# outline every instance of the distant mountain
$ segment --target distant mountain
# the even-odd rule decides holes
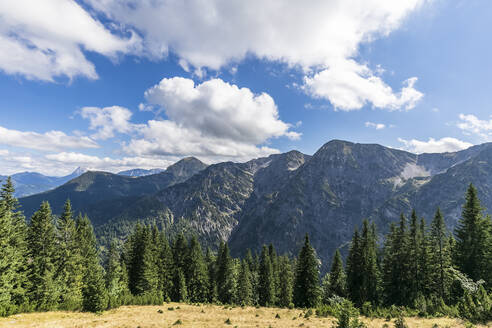
[[[119,172],[116,174],[121,175],[134,177],[138,177],[156,174],[162,172],[166,170],[162,169],[145,169],[135,168],[137,169],[133,169]]]
[[[171,185],[184,181],[194,174],[205,168],[205,164],[195,158],[186,158],[170,166],[163,172],[157,174],[138,177],[131,177],[105,172],[89,171],[57,188],[46,192],[19,199],[25,215],[29,217],[38,209],[42,201],[49,201],[54,213],[60,213],[66,199],[70,199],[75,212],[80,211],[90,214],[94,222],[102,221],[104,217],[112,215],[114,211],[140,197],[154,193]]]
[[[66,198],[71,198],[77,209],[88,213],[94,223],[100,240],[106,241],[108,236],[125,236],[137,222],[156,223],[164,228],[171,237],[179,232],[198,235],[204,246],[215,247],[220,239],[229,241],[233,255],[241,255],[248,248],[259,250],[263,244],[273,243],[280,253],[296,254],[305,233],[309,233],[312,244],[317,250],[325,271],[335,249],[340,247],[345,250],[355,227],[360,225],[365,217],[377,223],[379,233],[386,232],[390,223],[398,220],[400,213],[410,214],[412,208],[429,221],[439,205],[450,230],[454,227],[460,215],[465,191],[469,183],[473,183],[477,188],[484,207],[492,209],[492,144],[479,145],[459,152],[436,154],[415,154],[374,144],[360,144],[337,140],[324,144],[312,157],[295,151],[252,160],[245,163],[224,162],[207,166],[195,159],[187,159],[177,163],[161,173],[144,177],[128,177],[97,172],[89,172],[52,191],[21,199],[24,210],[28,213],[39,206],[40,200],[47,199],[58,212]]]
[[[11,177],[16,190],[15,195],[17,197],[22,197],[35,194],[55,188],[83,174],[86,170],[79,167],[73,172],[69,175],[60,177],[46,176],[42,174],[34,172],[25,172],[13,174]],[[4,181],[8,176],[0,176],[0,180]]]

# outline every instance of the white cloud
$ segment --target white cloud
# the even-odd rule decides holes
[[[385,69],[377,65],[374,73],[367,65],[356,62],[359,45],[387,35],[399,27],[404,19],[423,4],[426,0],[313,0],[307,5],[303,1],[263,0],[236,1],[214,0],[157,1],[151,0],[85,0],[98,11],[115,21],[140,32],[143,38],[143,53],[155,58],[163,58],[171,51],[178,55],[181,67],[187,71],[193,71],[191,67],[195,67],[195,74],[199,75],[203,67],[218,70],[230,64],[239,62],[251,54],[259,58],[286,63],[290,66],[299,66],[306,72],[311,72],[306,76],[304,90],[312,96],[327,99],[337,108],[345,110],[359,109],[368,102],[375,107],[391,109],[412,109],[423,94],[414,88],[415,78],[408,79],[400,92],[396,93],[379,77]]]
[[[72,0],[16,0],[14,1],[0,1],[0,65],[0,69],[9,74],[18,74],[23,75],[30,79],[53,81],[54,77],[65,76],[71,79],[77,75],[81,75],[93,79],[98,78],[94,65],[83,55],[83,50],[96,52],[114,59],[118,52],[129,52],[138,46],[138,37],[132,33],[131,38],[121,38],[112,33],[101,23],[95,19],[78,4]]]
[[[92,135],[92,138],[105,140],[106,139],[114,137],[114,132],[125,133],[130,133],[135,127],[135,125],[129,122],[132,116],[132,112],[125,108],[118,106],[112,106],[103,108],[95,107],[85,107],[80,110],[80,114],[84,119],[88,119],[90,123],[89,129],[98,131]]]
[[[0,156],[3,156],[1,157],[9,155],[9,151],[4,149],[0,149]]]
[[[98,148],[98,144],[90,138],[85,136],[73,136],[67,135],[63,132],[59,131],[49,131],[45,133],[41,133],[28,131],[21,131],[8,129],[0,126],[0,144],[31,149],[53,151],[67,149],[92,148]]]
[[[467,115],[463,114],[460,114],[459,117],[461,121],[457,125],[464,133],[469,134],[474,134],[486,141],[492,140],[492,119],[488,120],[482,120],[471,114]]]
[[[133,139],[123,148],[126,152],[138,155],[167,155],[186,156],[190,155],[206,157],[212,161],[225,158],[240,160],[267,155],[279,151],[266,146],[260,146],[272,138],[285,136],[291,139],[299,139],[301,134],[289,130],[291,126],[279,119],[278,110],[274,101],[267,93],[255,94],[247,88],[241,88],[218,79],[213,79],[197,85],[190,79],[176,77],[168,79],[164,79],[158,84],[146,91],[145,96],[148,102],[166,113],[167,120],[151,120],[144,126],[140,126],[136,131],[142,137]]]
[[[330,68],[321,71],[310,77],[305,77],[303,89],[313,97],[326,99],[330,101],[336,109],[347,111],[360,109],[369,102],[373,107],[392,110],[403,109],[409,110],[414,108],[419,100],[423,97],[423,94],[414,88],[417,78],[410,78],[404,82],[404,86],[398,94],[394,93],[391,87],[386,84],[380,77],[374,75],[372,71],[365,65],[361,65],[352,60],[345,60]]]
[[[386,126],[385,124],[379,123],[369,122],[365,122],[365,126],[371,128],[373,128],[377,130],[381,130],[385,128]]]
[[[422,153],[435,153],[450,152],[454,152],[468,148],[474,145],[472,144],[455,138],[449,137],[445,137],[438,140],[431,138],[427,141],[422,141],[414,139],[406,140],[398,137],[398,141],[404,144],[404,149],[411,152],[419,154]]]

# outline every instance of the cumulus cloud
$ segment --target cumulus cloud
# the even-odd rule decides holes
[[[157,59],[165,57],[171,51],[178,55],[180,66],[187,71],[201,72],[203,67],[218,70],[230,64],[239,62],[249,55],[272,61],[278,61],[301,68],[306,72],[312,72],[306,76],[303,89],[310,95],[329,100],[335,107],[345,110],[358,109],[368,102],[375,107],[391,109],[412,109],[423,94],[414,88],[416,78],[408,79],[401,91],[396,93],[377,75],[385,70],[377,65],[374,73],[367,65],[354,61],[360,44],[385,36],[400,26],[406,16],[420,7],[426,0],[408,0],[404,1],[384,0],[311,0],[308,6],[303,2],[276,0],[266,1],[260,0],[238,1],[210,0],[163,1],[143,0],[86,0],[96,10],[110,19],[140,32],[143,39],[143,54]]]
[[[141,137],[132,139],[124,148],[126,152],[139,155],[170,155],[185,156],[189,155],[198,156],[240,159],[248,159],[278,152],[278,150],[265,146],[260,146],[272,138],[285,136],[291,139],[300,139],[300,134],[290,130],[290,125],[280,120],[277,107],[272,97],[265,93],[255,94],[248,88],[242,88],[225,82],[220,79],[213,79],[197,85],[190,79],[176,77],[163,80],[159,83],[145,92],[145,97],[149,103],[166,114],[168,120],[149,120],[145,126],[140,126],[137,130]]]
[[[457,125],[464,133],[469,134],[474,134],[478,136],[482,139],[486,141],[492,140],[492,115],[490,120],[482,120],[475,116],[471,114],[467,115],[461,113],[459,116],[460,121]]]
[[[368,122],[370,121],[366,122],[365,121],[365,126],[369,128],[373,128],[377,130],[381,130],[385,128],[387,126],[384,124],[380,123]]]
[[[23,131],[8,129],[0,126],[0,144],[16,147],[28,148],[29,149],[53,151],[67,149],[94,148],[98,148],[98,144],[90,138],[85,136],[70,136],[61,131],[49,131],[45,133],[41,133],[28,131]]]
[[[85,57],[83,50],[96,52],[109,57],[114,58],[119,51],[123,53],[131,51],[138,46],[138,37],[134,34],[126,38],[120,37],[112,33],[101,23],[95,19],[76,2],[72,0],[17,0],[13,1],[0,1],[0,65],[0,69],[9,74],[19,74],[31,79],[51,81],[56,77],[65,76],[71,79],[77,75],[81,75],[91,79],[98,78],[94,65]]]
[[[455,138],[449,137],[445,137],[438,140],[431,138],[427,141],[422,141],[414,139],[408,140],[398,138],[399,142],[403,143],[403,148],[408,151],[419,154],[422,153],[435,153],[450,152],[454,152],[468,148],[474,145],[472,144]]]
[[[92,136],[92,138],[105,140],[106,139],[114,137],[115,132],[124,133],[128,133],[135,129],[135,125],[130,122],[132,116],[132,112],[126,108],[118,106],[111,106],[102,108],[96,107],[85,107],[80,110],[80,114],[84,119],[88,119],[90,123],[89,129],[97,131]]]

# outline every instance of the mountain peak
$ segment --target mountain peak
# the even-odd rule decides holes
[[[171,165],[167,168],[165,172],[174,174],[175,176],[189,175],[190,172],[200,171],[207,167],[207,165],[198,159],[194,157],[186,157]]]

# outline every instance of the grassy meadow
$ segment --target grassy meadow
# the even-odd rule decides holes
[[[335,318],[318,318],[314,315],[305,319],[303,311],[296,309],[263,308],[247,307],[228,307],[212,305],[191,305],[180,303],[171,303],[160,306],[124,306],[117,309],[106,311],[101,314],[56,311],[52,312],[18,314],[4,318],[0,318],[0,328],[66,328],[88,327],[121,328],[204,327],[210,328],[221,327],[280,327],[284,328],[295,327],[332,327],[335,322]],[[436,324],[440,327],[465,327],[465,322],[459,319],[445,318],[424,319],[420,318],[405,318],[409,328],[419,327],[430,328]],[[369,328],[380,328],[385,324],[393,328],[393,320],[389,323],[383,319],[376,319],[362,318]],[[478,327],[492,327],[492,322],[485,326],[475,326]]]

